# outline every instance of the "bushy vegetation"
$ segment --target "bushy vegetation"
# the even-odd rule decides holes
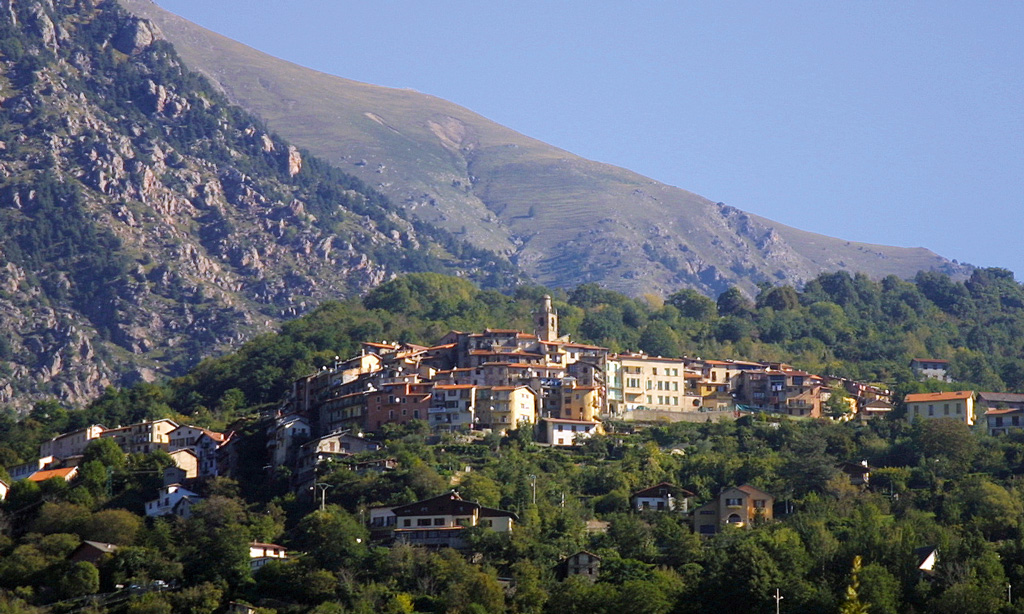
[[[356,473],[341,462],[325,467],[319,479],[331,485],[324,510],[306,493],[290,494],[286,475],[239,482],[217,477],[200,487],[205,500],[190,519],[141,520],[142,502],[155,495],[157,472],[171,461],[162,453],[124,457],[96,442],[89,448],[78,482],[18,483],[3,508],[14,534],[0,541],[0,586],[16,597],[41,604],[124,585],[163,580],[182,589],[136,596],[126,607],[215,610],[229,599],[242,599],[281,611],[397,612],[613,612],[627,607],[653,613],[686,612],[741,606],[753,611],[771,611],[774,589],[782,588],[787,612],[836,612],[850,605],[851,567],[861,559],[853,602],[876,612],[1018,612],[1004,603],[1006,585],[1024,581],[1023,495],[1016,478],[1024,471],[1024,437],[986,438],[954,422],[934,421],[910,428],[898,423],[839,423],[745,418],[737,422],[667,425],[595,438],[574,452],[537,447],[520,431],[468,445],[449,440],[428,445],[420,423],[385,431],[386,453],[398,459],[401,468],[388,474]],[[471,562],[458,552],[376,547],[363,524],[369,505],[409,503],[456,486],[465,498],[518,512],[520,521],[511,535],[473,530]],[[684,513],[632,512],[627,499],[632,492],[665,480],[690,490],[699,504],[729,485],[750,483],[777,496],[776,520],[702,539],[692,532]],[[583,548],[604,557],[599,581],[557,580],[553,568],[564,557]],[[247,544],[252,540],[287,545],[294,557],[249,574]],[[90,567],[72,568],[66,557],[83,539],[116,543],[122,547]],[[851,458],[872,464],[871,488],[854,487],[836,466]],[[941,556],[934,577],[920,573],[914,549],[937,545]],[[584,521],[595,517],[610,523],[606,532],[588,532]]]
[[[861,424],[748,418],[724,423],[663,425],[631,433],[625,425],[573,452],[536,447],[527,431],[468,444],[447,439],[428,445],[424,423],[379,432],[401,469],[383,474],[357,473],[344,463],[329,466],[319,478],[332,485],[322,512],[306,493],[290,493],[288,472],[263,472],[264,430],[255,411],[261,403],[277,403],[291,379],[357,351],[361,340],[433,342],[449,329],[526,328],[542,295],[553,294],[565,334],[617,348],[773,360],[890,383],[902,391],[922,389],[905,367],[912,356],[947,357],[958,377],[986,389],[1018,389],[1021,288],[1006,271],[987,269],[963,283],[922,273],[912,282],[824,274],[801,290],[764,287],[753,302],[730,290],[715,301],[685,290],[660,300],[633,299],[589,285],[565,292],[522,286],[512,295],[480,290],[466,280],[425,273],[396,278],[359,300],[329,303],[224,357],[206,360],[181,379],[109,392],[79,412],[44,402],[21,420],[8,413],[0,430],[0,461],[7,465],[34,456],[39,442],[55,433],[98,421],[112,426],[160,416],[244,433],[243,468],[236,482],[221,478],[204,484],[205,501],[190,520],[139,521],[144,501],[155,496],[158,472],[171,461],[161,453],[124,457],[93,444],[76,482],[18,483],[3,508],[13,535],[1,544],[0,581],[8,599],[44,603],[127,582],[178,581],[188,589],[134,597],[129,609],[213,608],[239,597],[285,611],[512,612],[608,611],[629,607],[651,612],[685,612],[740,605],[769,612],[775,587],[783,589],[787,612],[853,611],[867,604],[872,612],[1016,612],[1002,589],[1024,581],[1023,497],[1018,478],[1024,471],[1024,436],[989,438],[958,423],[937,420],[911,428],[898,420]],[[369,505],[407,503],[453,488],[482,503],[518,512],[521,522],[511,536],[474,531],[472,564],[456,553],[374,547],[362,527]],[[693,535],[683,514],[634,514],[628,506],[629,493],[665,480],[691,491],[700,504],[727,486],[750,483],[777,496],[777,520],[743,531],[727,530],[707,541]],[[562,557],[584,548],[605,557],[600,582],[556,581],[552,569]],[[248,574],[243,543],[274,540],[307,555]],[[67,567],[66,554],[82,538],[129,545],[93,569]],[[873,467],[870,489],[851,486],[838,463],[864,460]],[[937,575],[921,575],[912,551],[923,546],[940,548]],[[607,533],[589,533],[583,521],[595,517],[610,522]],[[505,590],[498,578],[513,578],[515,590]]]

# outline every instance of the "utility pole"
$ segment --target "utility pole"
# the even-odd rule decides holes
[[[780,610],[780,601],[785,598],[780,594],[780,589],[777,588],[775,592],[775,597],[774,597],[776,604],[776,609],[775,607],[776,614],[779,614]]]
[[[320,488],[321,494],[321,498],[320,511],[325,511],[325,504],[326,490],[331,487],[333,487],[333,485],[327,483],[317,482],[314,485],[314,487]]]

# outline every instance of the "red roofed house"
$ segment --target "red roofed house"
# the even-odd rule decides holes
[[[287,552],[285,548],[279,545],[266,543],[252,542],[250,545],[250,567],[253,572],[274,560],[282,560],[287,559]]]
[[[977,397],[977,411],[982,412],[986,419],[987,432],[991,435],[997,435],[1024,428],[1024,394],[985,392],[978,392]]]
[[[61,478],[66,481],[70,481],[76,477],[78,472],[78,467],[67,467],[69,468],[53,469],[37,471],[25,479],[34,482],[41,482],[55,478]]]
[[[906,418],[908,422],[912,423],[918,420],[935,419],[953,419],[973,426],[975,420],[974,407],[974,391],[956,391],[954,392],[944,392],[909,394],[904,399],[906,407]]]

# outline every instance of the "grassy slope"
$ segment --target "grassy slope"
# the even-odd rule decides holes
[[[452,103],[413,91],[384,88],[327,75],[280,60],[199,27],[165,11],[146,0],[120,0],[129,9],[156,22],[189,65],[207,74],[235,101],[260,116],[281,135],[367,181],[422,218],[466,235],[472,242],[505,252],[540,283],[565,286],[592,280],[631,294],[672,291],[685,283],[713,293],[734,282],[750,288],[759,278],[798,283],[826,270],[845,268],[879,276],[890,274],[909,276],[921,269],[944,268],[956,273],[946,260],[927,250],[853,243],[798,230],[737,211],[727,216],[712,201],[614,166],[593,162],[514,132]],[[771,228],[774,241],[764,241]]]

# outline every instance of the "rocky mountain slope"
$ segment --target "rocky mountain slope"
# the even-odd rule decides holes
[[[502,284],[518,275],[507,261],[422,222],[408,220],[379,193],[272,134],[254,117],[229,103],[203,79],[185,70],[171,47],[150,24],[130,15],[114,2],[94,0],[3,0],[0,4],[0,224],[5,240],[0,246],[0,404],[22,408],[35,399],[55,395],[72,404],[91,398],[108,386],[179,372],[200,358],[234,345],[324,300],[355,295],[402,271],[428,270],[464,275],[485,283]]]
[[[149,0],[119,0],[130,10],[155,22],[188,65],[208,76],[234,101],[263,118],[274,130],[382,191],[414,217],[441,225],[479,245],[497,248],[538,282],[559,287],[592,281],[626,293],[669,292],[688,285],[713,295],[736,283],[750,291],[758,281],[799,284],[825,270],[861,271],[878,278],[890,274],[909,278],[919,270],[938,270],[958,275],[967,269],[925,250],[855,243],[794,229],[613,166],[592,162],[517,133],[452,103],[412,91],[383,88],[327,75],[282,61],[204,29],[166,11]]]

